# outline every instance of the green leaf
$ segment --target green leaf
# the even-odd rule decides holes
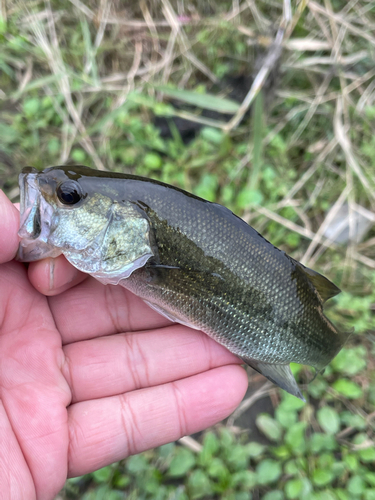
[[[375,473],[373,472],[369,472],[365,474],[364,473],[364,477],[366,481],[366,482],[372,486],[375,486]]]
[[[99,483],[108,483],[112,477],[114,472],[112,466],[109,466],[102,468],[93,472],[92,474],[95,481]]]
[[[0,35],[4,35],[6,33],[7,29],[7,24],[5,19],[0,15]]]
[[[282,403],[276,408],[275,412],[275,416],[277,420],[284,428],[288,428],[298,421],[298,415],[296,411],[290,410],[286,408],[282,405],[284,404]]]
[[[337,442],[334,436],[328,435],[321,433],[315,433],[311,435],[310,444],[310,449],[312,453],[316,454],[321,452],[327,450],[331,451],[337,449]]]
[[[352,427],[359,430],[363,430],[366,429],[367,425],[365,418],[361,415],[357,414],[354,414],[349,411],[344,411],[340,413],[340,418],[342,423],[346,425],[348,427]]]
[[[229,467],[233,470],[242,470],[248,466],[249,456],[246,447],[238,444],[233,446],[227,451],[226,456],[226,461]]]
[[[199,464],[204,467],[209,465],[212,459],[213,455],[217,453],[219,449],[219,441],[215,434],[209,431],[205,435],[203,441],[203,445],[202,449],[199,454],[197,459]]]
[[[353,444],[360,445],[364,444],[367,440],[368,437],[366,433],[364,432],[360,432],[355,435],[353,439]]]
[[[304,408],[306,403],[301,400],[300,399],[285,392],[281,395],[283,395],[283,400],[280,405],[284,409],[288,411],[297,411],[303,408]]]
[[[291,476],[296,475],[299,473],[300,469],[300,465],[296,459],[292,459],[285,463],[284,470],[284,471],[286,474]]]
[[[158,451],[159,456],[163,458],[168,458],[173,452],[176,446],[174,443],[168,443],[166,444],[161,446],[157,449]]]
[[[190,494],[190,498],[194,500],[195,499],[204,498],[204,497],[212,494],[213,492],[210,481],[204,472],[200,470],[194,470],[188,479],[187,486]]]
[[[343,476],[346,472],[346,466],[343,461],[335,461],[332,465],[332,472],[336,478],[339,477]]]
[[[239,108],[239,104],[232,100],[225,98],[217,97],[213,95],[204,93],[204,94],[192,91],[177,89],[162,85],[159,85],[154,87],[158,91],[162,92],[167,96],[198,107],[204,109],[208,109],[223,113],[232,114],[236,112]]]
[[[0,122],[0,135],[2,144],[11,144],[19,140],[18,132],[14,130],[14,128]]]
[[[196,459],[194,454],[189,450],[185,448],[180,447],[176,448],[175,455],[170,463],[168,471],[168,475],[174,477],[180,477],[185,475],[195,464]]]
[[[275,482],[280,476],[282,471],[280,463],[274,460],[270,459],[266,459],[259,463],[256,470],[258,478],[258,482],[263,485],[269,484]]]
[[[303,484],[301,480],[302,479],[291,479],[285,483],[284,491],[287,498],[288,499],[295,499],[299,497],[301,492],[302,492]]]
[[[220,130],[216,128],[210,127],[203,127],[200,132],[201,137],[207,141],[217,145],[220,145],[223,141],[225,136],[223,132],[223,131]]]
[[[341,489],[336,489],[334,490],[336,495],[338,499],[339,500],[350,500],[348,493],[345,490],[340,488]]]
[[[357,470],[358,466],[358,459],[356,455],[352,454],[347,454],[343,459],[343,460],[347,467],[350,471],[354,471]]]
[[[332,466],[335,461],[333,454],[329,453],[322,453],[318,458],[317,463],[318,467],[319,467],[326,470],[331,470]]]
[[[167,103],[158,102],[156,103],[155,103],[153,107],[153,111],[156,116],[161,116],[170,117],[174,115],[174,107]]]
[[[299,234],[297,233],[290,233],[286,236],[285,240],[286,244],[292,248],[294,248],[298,247],[301,241],[301,238]]]
[[[157,170],[161,168],[162,164],[162,160],[159,154],[151,152],[145,155],[143,160],[146,167],[151,170]]]
[[[211,456],[215,454],[219,449],[220,445],[219,441],[217,437],[213,432],[209,431],[205,433],[203,440],[203,445],[202,452],[200,453],[206,453]]]
[[[207,469],[207,473],[212,477],[219,478],[219,479],[229,475],[229,472],[223,461],[219,458],[215,457],[211,461]]]
[[[285,445],[281,445],[279,446],[274,448],[273,450],[273,454],[277,457],[282,460],[284,460],[290,457],[291,455],[291,453],[289,447]]]
[[[138,484],[141,484],[144,489],[149,493],[153,495],[153,499],[162,487],[161,482],[161,476],[159,472],[155,469],[151,467],[149,471],[148,471],[143,475],[138,477]]]
[[[334,494],[331,490],[324,490],[326,491],[321,491],[312,493],[308,498],[310,499],[308,500],[337,500],[336,496]]]
[[[317,417],[319,424],[324,431],[328,434],[336,434],[340,428],[340,421],[336,411],[332,407],[326,406],[320,409],[319,409],[317,413]]]
[[[375,448],[371,446],[365,449],[359,450],[358,454],[360,458],[361,461],[366,463],[370,462],[375,463]]]
[[[251,458],[255,458],[261,455],[264,451],[266,447],[263,445],[259,443],[255,442],[251,442],[246,445],[247,455]]]
[[[372,119],[374,119],[375,117],[375,106],[366,106],[365,109],[365,113],[367,118]]]
[[[122,474],[114,478],[114,484],[117,488],[121,489],[125,489],[130,483],[131,482],[131,478],[129,476]]]
[[[334,478],[334,476],[330,470],[322,469],[315,469],[312,476],[312,480],[315,485],[320,487],[329,484]]]
[[[282,429],[279,423],[268,414],[260,414],[256,419],[256,424],[259,430],[269,439],[276,442],[280,440],[282,433]]]
[[[219,429],[220,441],[221,446],[227,450],[230,454],[230,452],[234,443],[234,438],[233,434],[230,430],[225,427],[223,427]]]
[[[312,382],[308,385],[308,391],[310,395],[316,399],[319,399],[323,397],[323,396],[326,392],[328,384],[327,383],[325,379],[321,377],[318,377]]]
[[[360,476],[356,475],[352,477],[348,480],[347,486],[347,490],[350,494],[355,495],[361,495],[365,489],[366,485],[364,479]]]
[[[263,200],[263,196],[261,192],[257,190],[253,190],[246,187],[245,186],[240,192],[237,198],[237,204],[240,209],[245,209],[252,205],[257,205],[261,204]]]
[[[356,399],[362,396],[363,392],[359,385],[354,382],[347,379],[342,378],[335,381],[332,386],[336,391],[344,396],[349,399]]]
[[[365,367],[367,362],[366,357],[367,353],[365,348],[362,345],[357,347],[347,348],[343,348],[336,357],[332,360],[331,365],[336,372],[340,372],[349,375],[354,375],[361,371]]]
[[[236,492],[233,497],[223,497],[223,500],[227,500],[226,499],[230,500],[234,499],[232,500],[252,500],[252,494],[249,492]]]
[[[298,422],[293,424],[287,432],[285,436],[285,442],[295,454],[302,454],[305,450],[307,445],[306,443],[305,434],[306,426],[306,422]]]
[[[366,491],[365,489],[363,496],[364,500],[375,500],[375,489],[367,489]]]
[[[255,472],[248,470],[242,470],[244,471],[235,472],[232,476],[232,486],[234,487],[238,487],[245,490],[251,490],[256,486],[257,482],[257,476]]]
[[[122,492],[111,490],[108,486],[104,485],[94,490],[90,490],[81,497],[81,500],[122,500],[125,494]]]
[[[85,161],[86,157],[86,156],[85,152],[81,149],[74,149],[71,154],[72,159],[76,162],[78,163],[82,163]]]
[[[58,138],[51,138],[48,143],[48,146],[47,146],[49,154],[56,155],[61,149],[61,144]]]
[[[209,201],[214,201],[216,198],[216,191],[218,187],[218,181],[217,176],[207,173],[202,176],[199,184],[195,187],[195,194],[200,197]]]
[[[136,455],[129,457],[126,461],[126,467],[129,472],[134,473],[142,472],[148,470],[150,466],[146,458],[143,454],[138,454],[140,455]]]
[[[34,118],[38,111],[40,106],[40,100],[37,98],[29,98],[24,101],[23,106],[23,110],[27,118]]]

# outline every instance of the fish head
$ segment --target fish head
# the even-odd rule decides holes
[[[78,269],[92,275],[104,283],[117,284],[120,280],[128,277],[136,269],[143,266],[154,253],[151,248],[150,237],[150,224],[143,210],[133,202],[121,198],[116,190],[103,188],[104,179],[98,178],[89,178],[79,173],[79,167],[52,167],[40,172],[31,167],[26,167],[20,175],[20,226],[19,235],[21,239],[17,257],[21,261],[30,262],[62,254]]]

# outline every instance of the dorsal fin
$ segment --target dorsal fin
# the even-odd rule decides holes
[[[306,276],[313,285],[317,291],[323,303],[327,300],[335,296],[341,292],[341,291],[337,286],[324,276],[317,272],[305,266],[299,262],[294,259],[291,260],[304,272]]]

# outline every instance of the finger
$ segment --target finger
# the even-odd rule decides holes
[[[29,280],[38,291],[44,295],[51,296],[59,294],[80,283],[88,277],[88,275],[80,272],[67,261],[63,255],[61,255],[56,258],[48,258],[30,264],[28,272]]]
[[[162,384],[190,376],[225,364],[242,363],[239,359],[222,346],[201,332],[195,331],[183,326],[176,325],[154,331],[129,334],[122,334],[69,344],[64,349],[66,362],[63,369],[63,373],[71,388],[73,397],[73,402],[101,398],[132,391],[138,389]]]
[[[139,298],[119,285],[115,286],[109,285],[104,286],[93,278],[90,277],[77,286],[68,290],[62,294],[49,298],[49,303],[57,327],[61,334],[64,344],[121,332],[145,330],[170,325],[169,321],[154,311]]]
[[[211,370],[197,375],[160,386],[144,389],[121,395],[108,398],[77,403],[69,407],[70,449],[68,464],[70,476],[82,475],[133,454],[170,442],[208,427],[228,416],[235,408],[244,396],[247,386],[246,372],[240,366],[230,365]]]
[[[61,488],[66,476],[66,461],[68,441],[66,406],[70,403],[71,396],[69,387],[61,372],[63,361],[63,353],[61,349],[61,339],[55,328],[54,322],[48,308],[47,299],[36,291],[28,281],[25,267],[16,261],[0,266],[0,363],[1,397],[13,431],[21,447],[24,456],[33,478],[37,498],[53,498]]]
[[[6,196],[2,190],[0,190],[0,263],[6,262],[12,260],[15,256],[18,248],[19,240],[17,233],[19,226],[19,211],[17,210]]]
[[[1,444],[0,455],[0,483],[1,487],[0,498],[6,499],[18,499],[25,498],[31,500],[35,500],[36,496],[32,477],[30,473],[29,468],[21,449],[16,439],[2,403],[0,401],[0,440]]]

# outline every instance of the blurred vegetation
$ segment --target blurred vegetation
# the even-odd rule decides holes
[[[361,243],[334,244],[323,235],[338,209],[347,203],[351,212],[356,204],[375,212],[375,2],[363,0],[352,2],[336,0],[292,2],[292,18],[285,31],[281,58],[275,61],[261,91],[237,127],[228,126],[272,48],[283,10],[283,1],[183,1],[129,2],[48,0],[0,3],[0,187],[16,202],[18,195],[17,176],[22,165],[45,166],[70,162],[153,177],[191,191],[204,198],[224,204],[290,255],[326,275],[345,291],[327,305],[328,316],[342,329],[355,329],[349,342],[327,369],[304,388],[307,404],[268,386],[259,389],[272,408],[268,413],[256,413],[253,426],[244,423],[255,407],[240,410],[241,419],[234,418],[194,438],[193,446],[183,440],[130,458],[83,477],[68,480],[60,499],[247,499],[375,500],[375,231],[372,227]],[[295,365],[293,369],[301,385],[313,377],[311,369]],[[183,134],[187,115],[194,120],[189,138]],[[251,387],[260,377],[250,373]]]

